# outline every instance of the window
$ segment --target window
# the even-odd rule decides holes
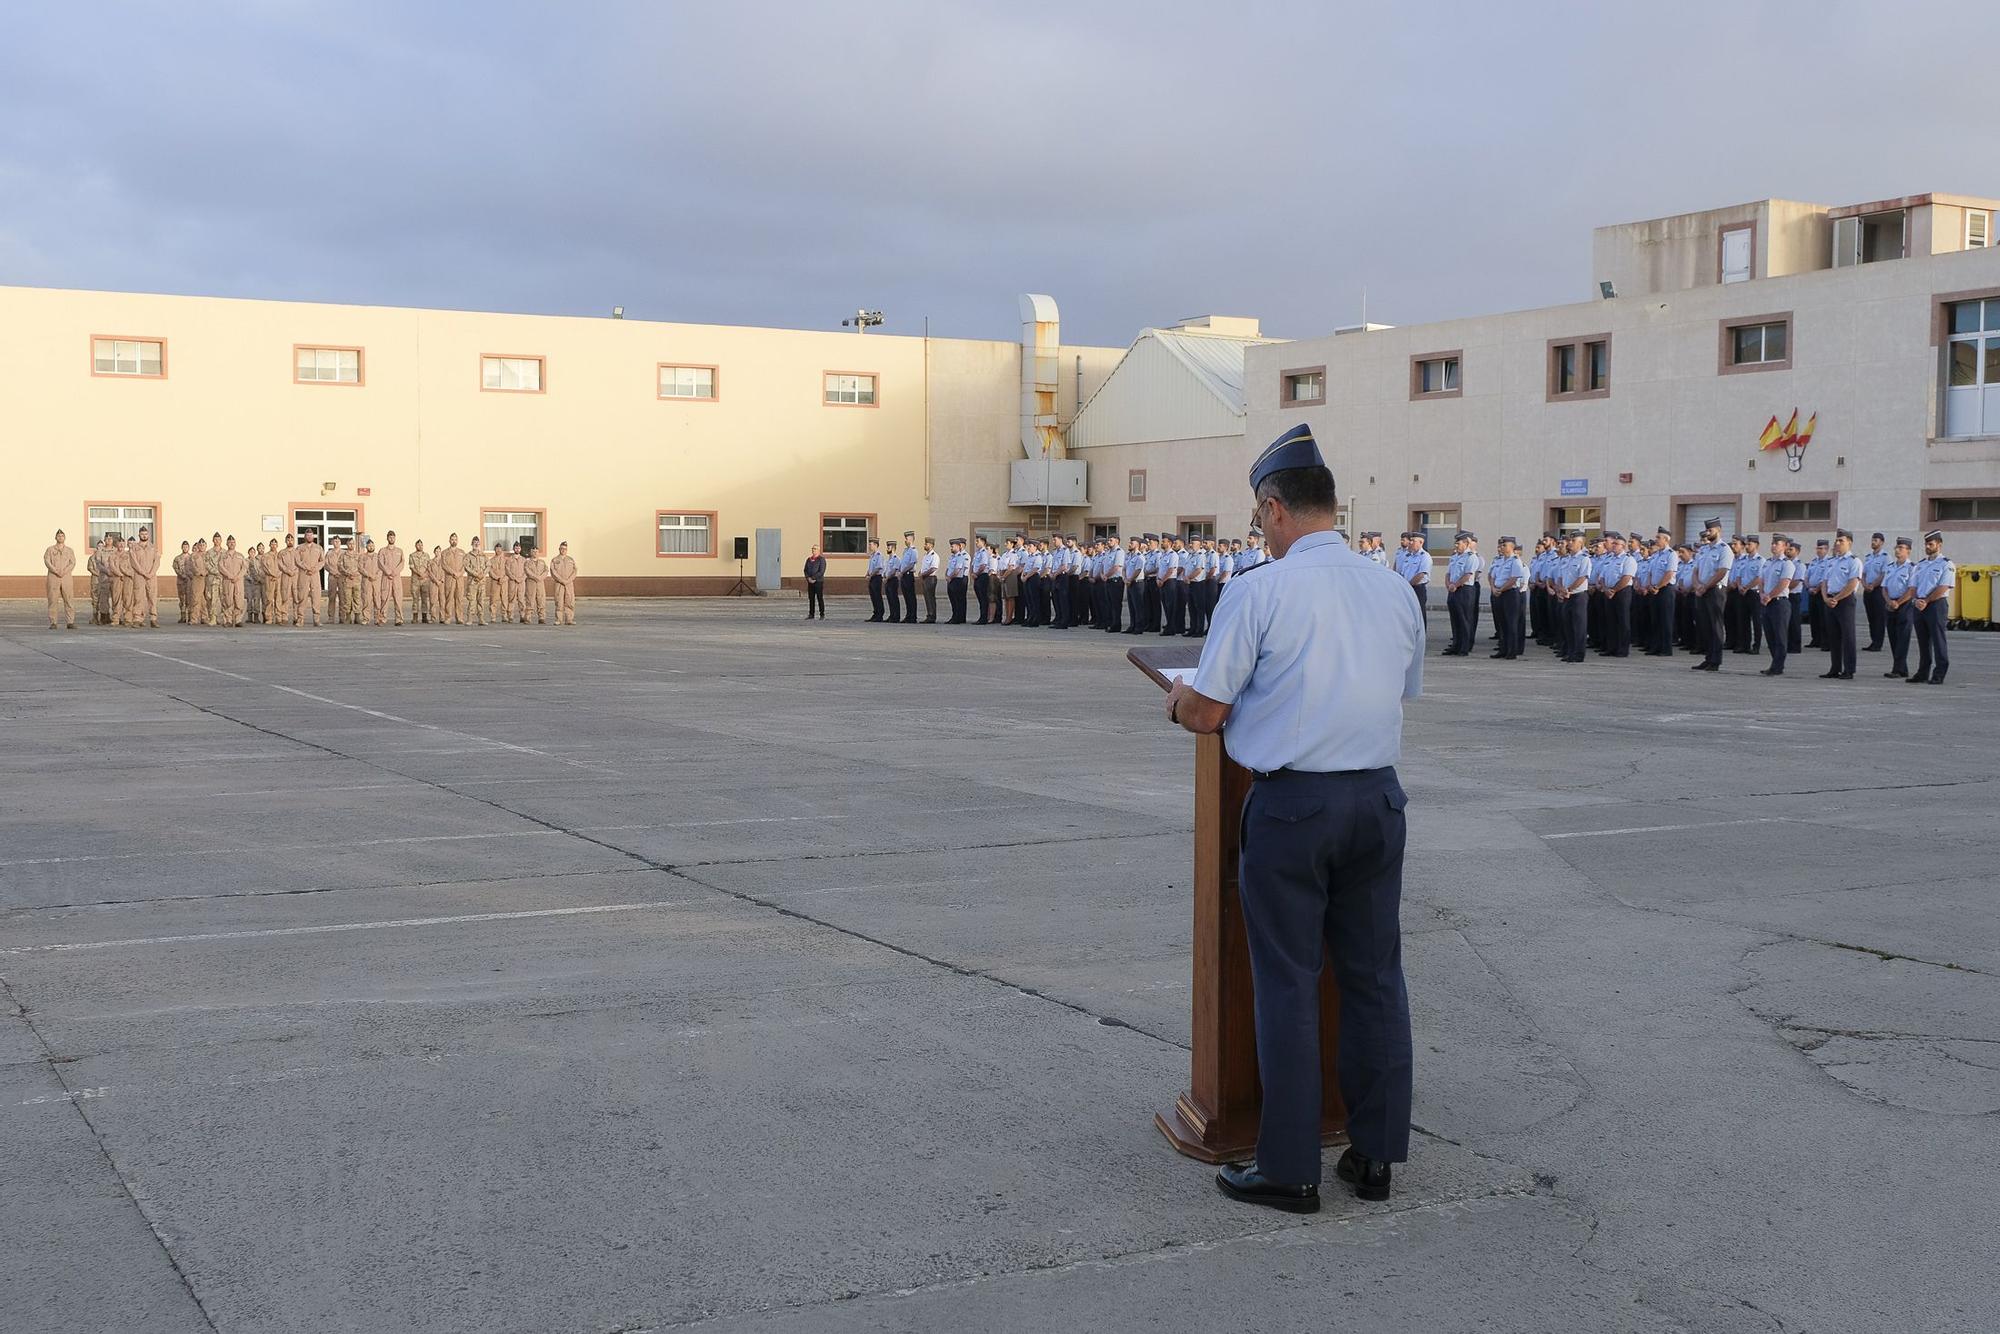
[[[87,507],[86,524],[87,545],[94,546],[107,534],[116,534],[127,540],[135,538],[141,527],[151,527],[156,544],[162,539],[157,524],[157,507],[150,505],[122,504],[95,504]]]
[[[544,511],[492,510],[481,513],[481,534],[484,546],[489,550],[510,548],[516,540],[527,540],[530,551],[541,550]]]
[[[875,406],[877,401],[877,384],[875,374],[826,372],[824,376],[824,404],[832,405]]]
[[[822,514],[821,519],[822,540],[820,544],[823,553],[829,555],[866,555],[868,543],[874,536],[874,515],[850,515]]]
[[[1410,528],[1423,533],[1425,549],[1434,555],[1448,555],[1454,550],[1456,533],[1461,529],[1460,510],[1456,507],[1412,510]]]
[[[1983,299],[1956,301],[1945,306],[1946,362],[1944,436],[1972,436],[2000,434],[2000,295]]]
[[[1350,506],[1344,502],[1336,505],[1335,518],[1335,526],[1351,543],[1353,539]]]
[[[1747,281],[1753,276],[1754,257],[1755,223],[1726,227],[1719,232],[1719,280],[1723,285]]]
[[[1090,526],[1091,540],[1095,542],[1111,540],[1117,540],[1119,533],[1119,525],[1115,522],[1093,522]]]
[[[658,368],[658,397],[664,398],[712,401],[717,397],[715,386],[716,367],[710,366],[690,366],[661,364]]]
[[[1215,535],[1215,518],[1210,517],[1182,518],[1178,521],[1180,535],[1184,541],[1203,540],[1213,540]]]
[[[1719,326],[1718,372],[1722,374],[1789,368],[1791,363],[1790,311],[1779,314],[1757,315],[1722,321]]]
[[[662,556],[692,556],[711,557],[715,555],[714,539],[715,515],[709,512],[693,512],[681,513],[657,512],[657,555]]]
[[[1902,209],[1887,212],[1841,217],[1834,219],[1833,244],[1833,264],[1835,268],[1902,258],[1907,253],[1906,234],[1907,213]]]
[[[1410,397],[1413,401],[1420,398],[1458,397],[1461,393],[1460,374],[1460,352],[1424,354],[1411,357],[1411,370]]]
[[[996,550],[1003,548],[1006,540],[1014,535],[1018,530],[1012,523],[983,523],[972,525],[969,537],[974,538],[984,537],[990,547]]]
[[[1548,510],[1550,530],[1560,533],[1571,531],[1584,531],[1593,540],[1602,530],[1603,521],[1601,505],[1551,505]]]
[[[1549,340],[1546,397],[1549,402],[1607,397],[1609,393],[1610,334]]]
[[[1932,496],[1928,498],[1926,523],[1975,522],[2000,523],[2000,494],[1982,495]]]
[[[544,359],[540,357],[490,355],[482,357],[482,389],[488,391],[540,393],[544,388]]]
[[[137,378],[166,378],[165,340],[110,337],[93,337],[92,342],[92,374],[102,376],[123,376]]]
[[[1147,497],[1147,471],[1142,469],[1128,470],[1128,500],[1135,501],[1144,501]]]
[[[1834,522],[1834,497],[1827,496],[1766,496],[1763,502],[1764,526],[1784,524],[1800,525],[1815,524],[1831,527]]]
[[[1979,249],[1986,248],[1993,244],[1992,235],[1991,210],[1968,209],[1965,214],[1965,249]]]
[[[358,385],[362,384],[362,350],[357,348],[342,348],[295,346],[295,383],[328,383]]]
[[[1325,366],[1287,370],[1281,373],[1281,407],[1322,405],[1325,400]]]

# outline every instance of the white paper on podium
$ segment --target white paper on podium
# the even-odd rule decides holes
[[[1191,683],[1198,671],[1198,667],[1169,667],[1160,669],[1160,674],[1170,682],[1185,681]]]

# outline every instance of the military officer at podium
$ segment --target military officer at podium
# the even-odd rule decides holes
[[[1219,603],[1194,681],[1177,681],[1167,699],[1169,719],[1192,733],[1222,733],[1227,754],[1254,778],[1241,817],[1240,891],[1253,978],[1262,1108],[1256,1162],[1226,1166],[1218,1175],[1218,1187],[1235,1199],[1302,1213],[1318,1210],[1321,1174],[1320,972],[1330,962],[1340,994],[1339,1077],[1351,1144],[1336,1173],[1364,1200],[1388,1198],[1392,1164],[1407,1159],[1412,1079],[1411,1033],[1398,922],[1405,840],[1405,796],[1397,778],[1404,701],[1420,694],[1425,631],[1407,581],[1350,550],[1336,529],[1336,488],[1308,426],[1286,432],[1259,456],[1250,473],[1255,525],[1269,537],[1273,562],[1232,580]]]

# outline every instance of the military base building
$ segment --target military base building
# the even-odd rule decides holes
[[[1728,531],[1912,536],[1937,527],[1960,563],[2000,563],[2000,254],[1991,231],[2000,202],[1934,193],[1842,207],[1773,200],[1597,229],[1592,252],[1594,296],[1576,304],[1409,326],[1367,325],[1297,342],[1270,338],[1248,317],[1205,316],[1142,332],[1128,348],[1063,345],[1054,300],[1021,296],[1018,342],[175,296],[0,287],[0,415],[16,467],[0,543],[0,596],[40,595],[39,552],[59,526],[76,545],[150,522],[166,549],[221,529],[245,547],[293,532],[399,534],[399,540],[572,543],[584,595],[715,594],[745,581],[794,584],[809,546],[827,551],[833,591],[858,591],[869,539],[1046,533],[1240,535],[1251,511],[1243,477],[1258,448],[1299,421],[1310,422],[1335,470],[1347,531],[1422,529],[1441,553],[1461,526],[1492,540],[1562,527],[1689,531],[1718,515]]]

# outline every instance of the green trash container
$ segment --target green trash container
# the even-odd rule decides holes
[[[1958,568],[1952,608],[1954,621],[1959,627],[1987,629],[1993,626],[1993,594],[1995,577],[2000,575],[2000,566],[1970,566]]]

